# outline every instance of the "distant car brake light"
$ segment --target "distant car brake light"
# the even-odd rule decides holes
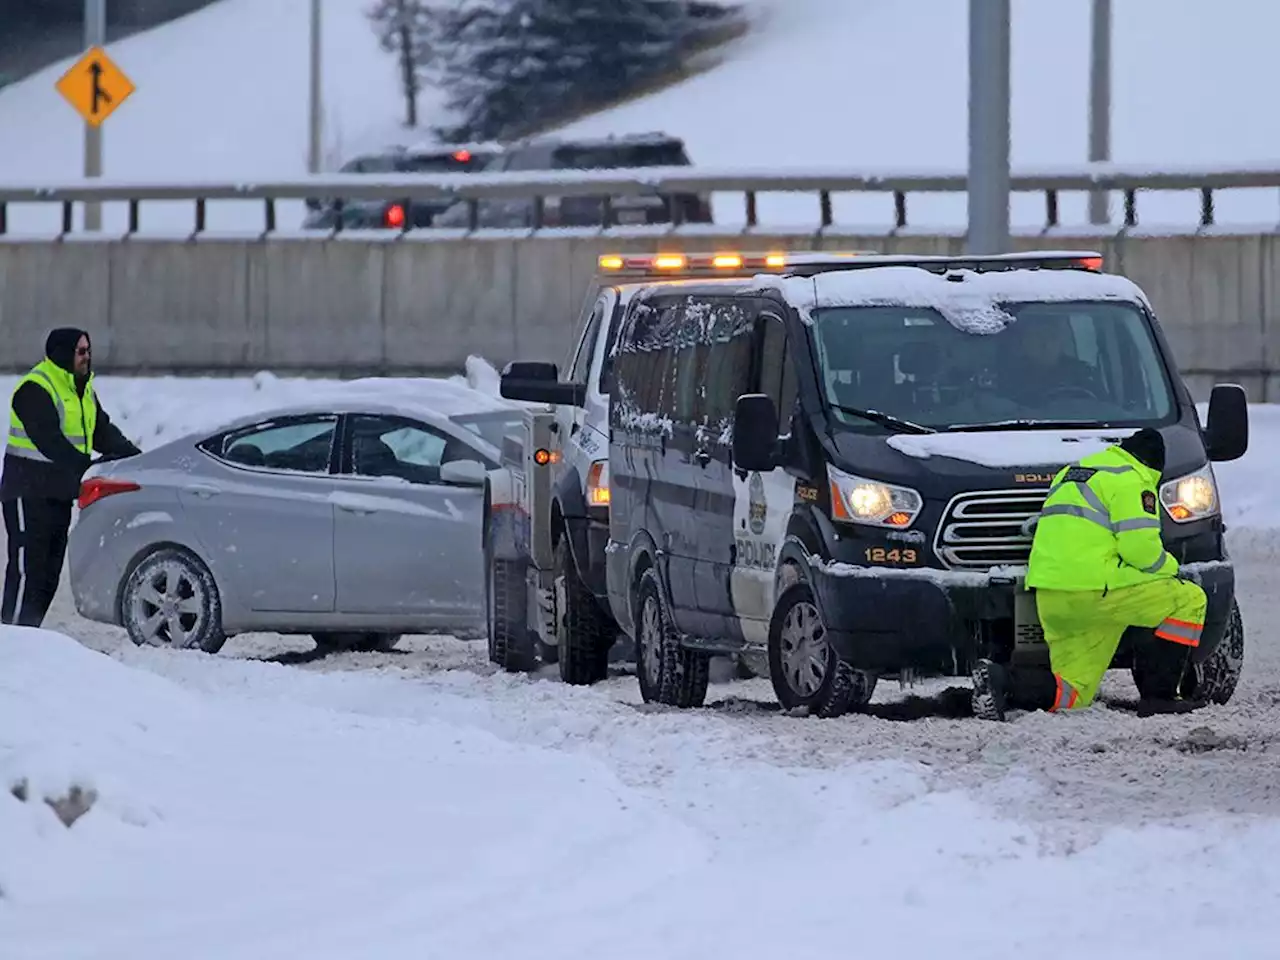
[[[460,163],[467,163],[472,159],[472,155],[471,151],[465,149],[461,149],[454,152],[452,156],[454,160]]]
[[[1103,257],[1090,257],[1079,259],[1079,264],[1083,269],[1096,272],[1102,272],[1104,261]]]
[[[393,204],[386,209],[384,216],[384,223],[387,228],[400,228],[404,226],[406,219],[406,214],[403,205],[399,204]]]
[[[136,483],[106,478],[91,478],[82,482],[77,503],[80,510],[84,510],[88,506],[104,498],[115,494],[138,491],[142,488]]]

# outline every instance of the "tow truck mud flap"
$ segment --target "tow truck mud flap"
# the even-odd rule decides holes
[[[1018,586],[1014,596],[1014,643],[1013,658],[1015,666],[1040,667],[1048,669],[1050,663],[1048,647],[1045,641],[1043,628],[1039,621],[1034,594]]]

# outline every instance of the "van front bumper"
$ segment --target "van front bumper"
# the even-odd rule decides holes
[[[979,648],[981,622],[1013,621],[1016,595],[1023,590],[1025,567],[1004,567],[985,572],[864,567],[836,562],[810,565],[810,580],[830,639],[843,660],[860,669],[892,674],[908,668],[924,675],[954,676],[966,673],[973,659],[983,653]],[[1183,576],[1202,585],[1208,600],[1204,633],[1193,659],[1200,661],[1212,654],[1225,633],[1234,600],[1234,570],[1230,560],[1183,564]],[[1122,640],[1114,665],[1128,665],[1132,631]]]

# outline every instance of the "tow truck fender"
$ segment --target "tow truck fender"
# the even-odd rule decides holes
[[[553,495],[553,500],[563,528],[558,534],[568,537],[571,558],[578,576],[591,592],[599,598],[607,596],[604,571],[604,556],[594,557],[590,547],[589,529],[591,522],[583,490],[584,480],[577,468],[573,467],[566,470],[558,480]]]
[[[483,537],[490,557],[499,560],[527,560],[529,555],[529,518],[515,494],[516,485],[510,468],[501,467],[487,472],[485,490],[483,516]]]

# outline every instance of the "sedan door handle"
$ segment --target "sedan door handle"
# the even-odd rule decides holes
[[[364,501],[358,500],[348,500],[335,497],[332,501],[337,508],[345,512],[360,515],[368,515],[377,512],[378,508]]]
[[[186,487],[187,492],[206,499],[217,495],[221,492],[214,486],[199,484]]]

